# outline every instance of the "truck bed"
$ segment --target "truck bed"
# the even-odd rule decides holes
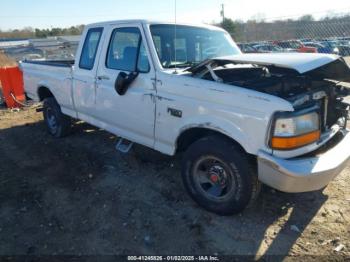
[[[74,60],[31,60],[33,61],[28,60],[20,62],[20,67],[23,72],[24,80],[24,86],[27,96],[36,101],[42,100],[40,96],[40,91],[43,87],[49,89],[63,109],[73,109],[73,105],[71,93],[72,79],[72,73],[74,62]]]

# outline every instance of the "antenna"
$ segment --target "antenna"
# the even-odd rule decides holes
[[[173,0],[175,1],[175,17],[174,34],[174,48],[175,68],[174,74],[175,74],[179,73],[177,71],[177,59],[176,44],[177,40],[176,42],[177,36],[177,0]]]

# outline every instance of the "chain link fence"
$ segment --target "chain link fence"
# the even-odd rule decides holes
[[[315,20],[312,15],[306,15],[299,19],[285,18],[282,20],[272,20],[239,22],[236,23],[235,33],[232,36],[239,44],[243,52],[251,53],[252,52],[289,52],[293,51],[302,52],[312,52],[336,54],[343,56],[350,56],[350,13],[346,15],[327,17],[321,19]]]
[[[257,22],[253,21],[242,24],[240,24],[237,34],[235,36],[242,41],[251,41],[249,42],[258,41],[285,40],[292,39],[312,39],[321,40],[331,38],[331,39],[338,38],[346,38],[350,39],[350,15],[348,18],[332,20],[312,21],[288,21],[262,22]]]

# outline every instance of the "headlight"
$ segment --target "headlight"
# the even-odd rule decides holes
[[[302,115],[293,117],[280,117],[275,120],[273,134],[271,140],[271,148],[279,150],[289,150],[298,148],[312,143],[320,139],[320,127],[319,114],[316,112],[306,114]]]

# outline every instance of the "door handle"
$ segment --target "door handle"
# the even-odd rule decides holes
[[[110,80],[110,78],[108,76],[104,75],[100,76],[97,76],[97,79],[101,81],[102,80]]]

